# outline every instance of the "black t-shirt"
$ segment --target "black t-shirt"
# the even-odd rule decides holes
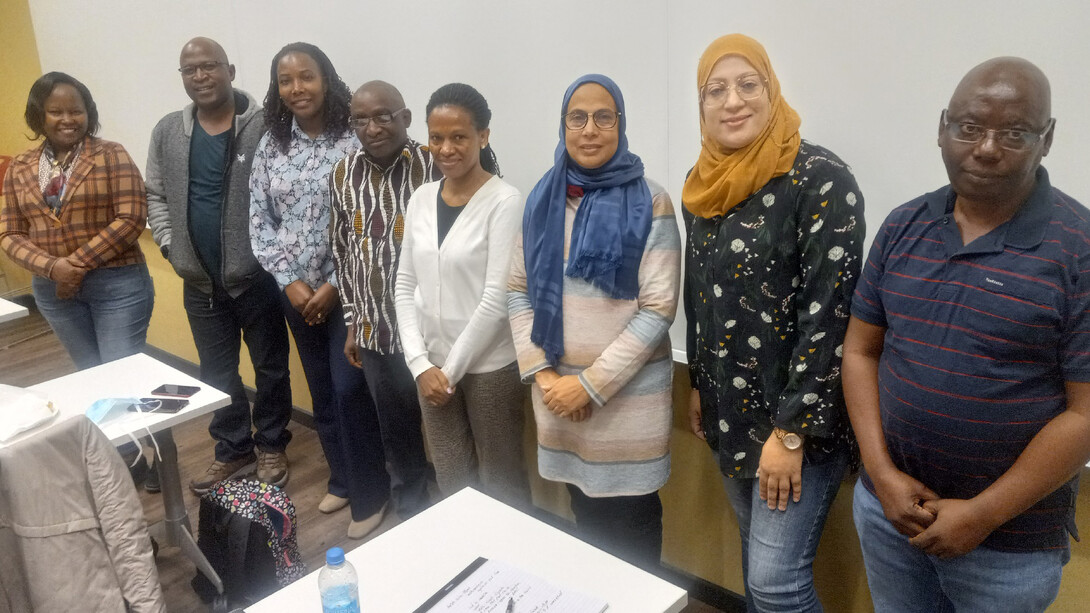
[[[222,245],[221,240],[221,224],[223,193],[223,182],[228,144],[233,130],[229,129],[217,135],[209,135],[195,118],[189,156],[189,174],[188,207],[189,231],[198,255],[210,272],[214,282],[221,284]]]
[[[453,224],[464,208],[464,206],[453,207],[447,204],[442,197],[442,186],[441,186],[437,193],[437,216],[438,244],[441,245]]]

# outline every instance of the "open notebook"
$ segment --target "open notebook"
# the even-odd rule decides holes
[[[597,597],[559,587],[525,571],[500,561],[479,557],[417,609],[413,613],[601,613],[608,608],[608,603]]]

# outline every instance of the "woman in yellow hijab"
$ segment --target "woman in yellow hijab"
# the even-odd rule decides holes
[[[690,414],[692,431],[717,452],[727,494],[740,525],[747,604],[750,611],[822,611],[812,582],[812,563],[828,510],[852,461],[853,438],[844,403],[840,378],[841,346],[864,247],[863,199],[848,167],[830,151],[801,139],[799,115],[787,104],[763,46],[749,37],[734,33],[715,40],[699,59],[697,87],[702,142],[699,156],[684,185],[683,200],[687,225],[685,306],[688,323],[688,354],[691,384]]]

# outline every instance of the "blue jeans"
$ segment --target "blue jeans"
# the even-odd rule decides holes
[[[141,352],[144,348],[154,301],[153,285],[145,263],[117,267],[93,269],[87,272],[77,293],[72,299],[57,299],[55,282],[35,275],[32,280],[32,288],[37,307],[80,370]]]
[[[1069,557],[1069,549],[1029,552],[1005,552],[980,546],[964,556],[945,560],[926,554],[912,546],[904,535],[900,534],[886,518],[878,498],[859,482],[855,487],[853,506],[854,520],[861,544],[869,587],[876,612],[918,613],[998,613],[1043,612],[1055,599],[1059,591],[1062,568]]]
[[[802,496],[798,503],[790,501],[786,511],[769,510],[766,502],[760,499],[758,479],[723,479],[728,499],[737,516],[742,546],[742,562],[748,612],[779,611],[789,612],[822,611],[813,582],[813,562],[830,507],[847,472],[849,455],[846,449],[815,465],[805,460],[802,467]]]
[[[281,306],[294,338],[312,399],[314,425],[330,470],[328,493],[348,499],[353,520],[360,521],[378,512],[389,497],[390,479],[386,469],[378,418],[363,371],[350,364],[344,354],[347,333],[342,308],[339,304],[330,312],[322,323],[310,326],[282,291],[280,295]]]
[[[229,394],[232,404],[215,411],[208,430],[216,442],[215,455],[217,460],[229,462],[251,455],[255,446],[267,452],[283,452],[291,438],[287,425],[290,421],[292,406],[288,361],[289,346],[287,332],[279,301],[280,290],[272,276],[263,271],[242,294],[235,299],[217,285],[210,296],[186,282],[183,287],[183,301],[200,361],[200,381]],[[255,370],[256,395],[252,413],[252,432],[250,403],[238,371],[241,345],[244,338]]]

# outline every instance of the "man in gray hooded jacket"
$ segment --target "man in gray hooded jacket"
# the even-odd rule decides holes
[[[200,380],[230,395],[232,404],[215,412],[208,431],[216,442],[215,459],[205,473],[189,484],[200,495],[219,480],[247,474],[256,468],[258,479],[281,486],[289,479],[285,449],[291,437],[288,424],[292,407],[288,363],[289,345],[276,282],[257,262],[251,250],[248,232],[249,198],[248,182],[254,150],[265,129],[261,108],[251,96],[231,86],[236,71],[219,44],[207,38],[194,38],[182,48],[179,70],[186,93],[194,103],[163,118],[153,130],[147,164],[148,220],[156,243],[184,282],[183,301],[200,360]],[[256,396],[252,414],[238,369],[242,337],[246,342],[256,374]]]

